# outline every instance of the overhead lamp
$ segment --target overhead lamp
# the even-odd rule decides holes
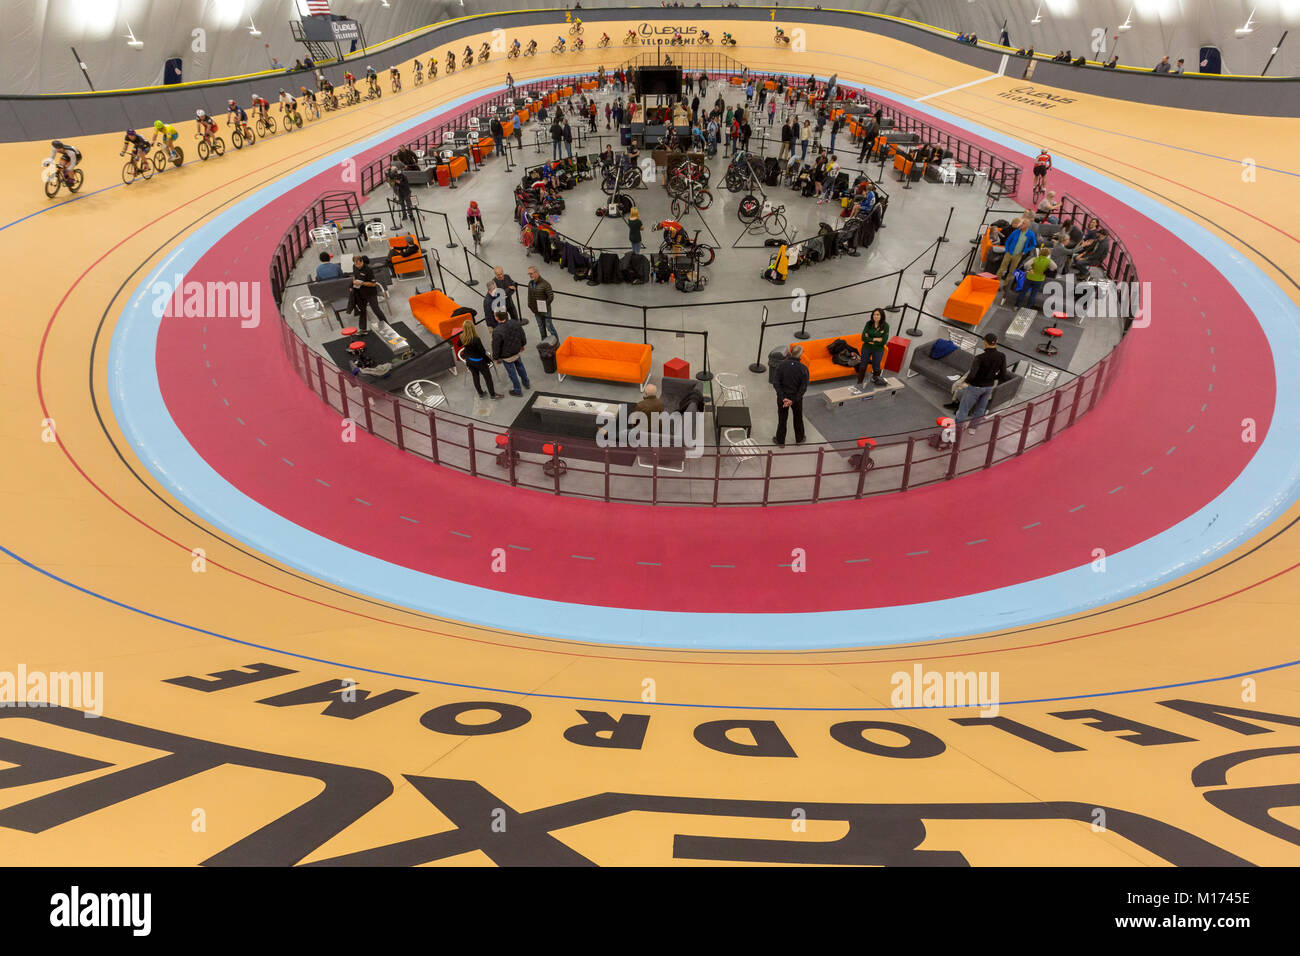
[[[259,37],[263,34],[256,27],[252,17],[250,16],[250,21],[249,34],[253,37]]]
[[[1133,8],[1131,8],[1126,21],[1118,26],[1118,30],[1125,31],[1130,30],[1132,25],[1131,22],[1133,14]]]
[[[1243,36],[1253,32],[1253,19],[1256,9],[1252,9],[1251,13],[1246,22],[1243,26],[1235,30],[1236,35]]]
[[[1029,22],[1034,25],[1042,22],[1042,8],[1041,3],[1037,9],[1036,16]]]
[[[143,41],[135,38],[134,33],[127,22],[128,34],[126,38],[128,40],[127,47],[137,50],[142,49],[144,45]]]

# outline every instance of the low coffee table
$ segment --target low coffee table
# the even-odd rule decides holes
[[[883,386],[866,385],[858,386],[856,384],[829,389],[823,393],[828,405],[841,406],[850,401],[869,400],[881,394],[887,394],[896,397],[898,391],[905,387],[899,379],[892,377],[886,377],[887,384]]]
[[[719,442],[722,429],[739,427],[744,429],[747,437],[751,437],[752,429],[752,422],[748,406],[739,404],[727,404],[719,406],[714,406],[712,410],[715,428],[715,445]]]

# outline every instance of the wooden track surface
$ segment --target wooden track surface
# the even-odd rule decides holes
[[[103,673],[105,717],[62,719],[59,711],[0,708],[4,737],[112,765],[75,767],[0,792],[0,855],[10,863],[390,862],[591,861],[606,864],[697,862],[925,862],[907,851],[959,851],[971,864],[1299,863],[1300,810],[1276,809],[1272,833],[1215,807],[1207,793],[1296,782],[1300,766],[1300,684],[1295,626],[1300,545],[1294,505],[1241,548],[1138,600],[1030,629],[942,643],[830,653],[734,654],[596,647],[478,628],[378,604],[280,567],[184,510],[135,460],[106,400],[108,341],[127,295],[173,243],[248,190],[504,76],[495,60],[214,160],[117,189],[116,135],[84,140],[85,195],[49,210],[36,175],[43,144],[0,145],[0,165],[12,186],[0,198],[0,248],[18,269],[16,303],[6,324],[4,496],[0,596],[7,613],[0,668]],[[1300,207],[1300,121],[1168,111],[1069,93],[1075,102],[1046,111],[998,96],[1027,83],[998,77],[927,100],[925,104],[1119,179],[1215,230],[1299,302],[1300,246],[1287,210]],[[848,30],[810,28],[806,55],[775,50],[768,26],[737,25],[738,58],[753,68],[828,73],[915,99],[982,78],[982,73],[890,40],[861,44]],[[913,669],[996,672],[1002,701],[1003,726],[958,724],[973,711],[893,709],[891,676]],[[165,763],[140,773],[140,788],[100,802],[71,786],[194,748],[184,737],[234,748],[167,781]],[[326,702],[265,701],[297,689],[349,678],[371,693],[411,692],[368,713],[324,714]],[[640,747],[583,745],[564,736],[584,712],[647,716]],[[467,701],[497,701],[527,723],[502,734],[448,734],[439,707]],[[623,61],[626,48],[566,57],[511,62],[516,79]],[[749,720],[771,756],[724,754],[705,723]],[[275,667],[256,682],[207,692],[168,681],[259,665]],[[504,848],[483,835],[498,818],[535,825],[539,834]],[[1284,749],[1222,774],[1194,769],[1215,757],[1265,748]],[[261,829],[321,794],[309,811],[320,833]],[[1161,703],[1182,700],[1261,712],[1247,724]],[[865,733],[894,756],[852,748],[853,720],[899,725]],[[528,817],[518,815],[604,793],[630,795]],[[323,791],[313,767],[285,757],[339,767]],[[733,839],[725,845],[683,842],[681,833]],[[614,737],[620,745],[639,736],[630,717]],[[460,827],[428,847],[401,843]],[[39,763],[35,756],[0,752],[0,763]],[[192,124],[182,124],[182,142],[192,154]],[[618,41],[626,26],[600,23]]]

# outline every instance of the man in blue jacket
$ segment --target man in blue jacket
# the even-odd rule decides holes
[[[997,277],[1002,280],[1002,290],[1006,290],[1013,284],[1015,271],[1024,257],[1033,252],[1037,245],[1037,238],[1030,226],[1033,220],[1017,219],[1012,222],[1012,230],[1006,238],[1004,245],[1005,250],[997,272]]]

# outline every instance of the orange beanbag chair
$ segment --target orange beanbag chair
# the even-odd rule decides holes
[[[466,322],[473,322],[475,315],[474,310],[461,306],[440,291],[434,290],[429,292],[410,297],[409,303],[413,317],[428,329],[444,340],[451,339]]]
[[[652,361],[652,348],[649,344],[632,343],[568,336],[561,344],[556,353],[557,372],[562,380],[565,375],[641,385],[649,378]]]

